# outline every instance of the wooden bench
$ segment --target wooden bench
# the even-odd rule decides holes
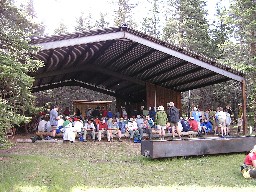
[[[189,131],[187,132],[181,132],[183,136],[191,138],[195,137],[198,133],[193,131]],[[51,132],[36,132],[37,137],[38,136],[42,136],[44,137],[48,136],[51,136]],[[154,129],[152,131],[152,138],[159,138],[159,131]],[[121,135],[123,136],[121,137],[125,138],[129,138],[129,133],[127,132]],[[57,133],[55,137],[59,138],[63,137],[63,133]],[[166,133],[165,136],[166,138],[171,137],[172,137],[172,133]],[[143,133],[143,138],[148,137],[148,134],[147,133]],[[102,132],[102,138],[106,137],[106,133],[104,132]],[[175,133],[175,137],[178,137],[178,135],[179,134]],[[78,135],[77,133],[76,138],[79,138],[79,134]],[[113,137],[117,137],[117,135],[113,134]],[[97,137],[98,132],[95,132],[95,133]]]

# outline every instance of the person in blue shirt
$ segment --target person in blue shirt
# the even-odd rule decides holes
[[[211,123],[211,122],[206,119],[202,122],[201,123],[201,127],[203,127],[203,130],[207,133],[209,133],[213,131],[213,129],[212,131],[213,127]]]
[[[190,130],[190,126],[189,122],[182,117],[180,117],[180,122],[183,128],[183,131],[186,132],[190,131],[191,129]]]

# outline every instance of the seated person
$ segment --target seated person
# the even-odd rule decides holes
[[[77,132],[75,133],[81,134],[83,126],[83,124],[79,117],[78,118],[74,118],[74,124],[73,122],[74,128],[74,130]]]
[[[198,130],[198,123],[195,119],[194,121],[194,117],[190,117],[189,123],[190,125],[191,130],[197,132]]]
[[[62,131],[64,132],[63,135],[63,141],[70,141],[72,144],[75,140],[76,132],[72,126],[72,118],[71,118],[67,116],[66,119],[63,124],[63,128]]]
[[[37,130],[40,136],[40,132],[41,133],[46,131],[46,124],[47,122],[44,117],[39,121],[37,128]]]
[[[121,134],[125,134],[127,126],[127,125],[122,117],[121,117],[118,123],[118,127],[121,132]]]
[[[213,126],[212,126],[211,122],[206,119],[200,123],[200,127],[201,126],[203,131],[206,133],[212,132],[212,130]]]
[[[118,136],[118,141],[122,142],[121,141],[121,131],[119,129],[118,124],[115,118],[114,119],[110,118],[109,119],[107,122],[108,129],[107,130],[107,140],[110,141],[108,142],[113,141],[113,134],[117,134]]]
[[[137,115],[137,119],[136,120],[137,126],[138,128],[136,132],[135,133],[137,138],[138,136],[139,140],[141,140],[143,136],[143,128],[144,120],[141,115]]]
[[[58,134],[62,131],[61,130],[63,127],[64,120],[62,115],[60,115],[60,119],[58,121],[56,132],[56,134]]]
[[[146,116],[143,122],[143,128],[148,135],[149,136],[149,140],[152,140],[152,128],[154,124],[153,120],[148,116]]]
[[[182,126],[184,132],[187,132],[191,130],[189,122],[182,117],[180,117],[180,122]]]
[[[134,118],[130,118],[128,122],[127,129],[128,133],[129,131],[130,139],[132,140],[134,136],[135,131],[138,129],[136,121]]]
[[[106,123],[104,118],[101,118],[101,119],[98,125],[98,137],[97,137],[99,142],[100,140],[101,142],[101,137],[103,132],[107,130],[108,126],[107,127],[107,123]]]
[[[87,134],[89,130],[91,133],[92,140],[95,141],[95,131],[96,129],[94,124],[92,120],[93,119],[89,119],[85,124],[83,128],[84,132],[83,139],[86,143],[87,139]]]
[[[241,167],[241,171],[244,177],[247,178],[256,178],[256,144],[253,149],[252,149],[248,155],[247,154],[244,160],[244,163]]]

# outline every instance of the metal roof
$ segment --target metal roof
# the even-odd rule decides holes
[[[129,100],[141,100],[146,98],[146,89],[145,85],[147,82],[181,92],[219,83],[227,81],[232,79],[241,82],[245,79],[242,73],[228,66],[222,65],[211,59],[160,40],[126,27],[113,28],[102,29],[45,37],[32,38],[31,44],[41,46],[41,51],[33,57],[43,61],[45,66],[39,69],[36,73],[32,74],[36,79],[34,84],[33,91],[39,91],[62,86],[80,86],[114,96]]]

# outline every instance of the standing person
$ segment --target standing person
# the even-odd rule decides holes
[[[226,114],[227,113],[223,112],[223,108],[221,107],[219,107],[219,111],[218,116],[219,126],[221,129],[221,133],[222,137],[226,136],[227,132],[226,131]]]
[[[58,106],[54,106],[52,110],[50,112],[50,121],[52,132],[52,137],[54,138],[56,134],[56,130],[58,125],[58,121],[60,118],[58,115],[58,108],[59,110]]]
[[[154,107],[149,107],[149,117],[154,121],[155,121],[155,117],[156,113],[154,109]]]
[[[195,122],[196,120],[198,124],[198,128],[199,132],[201,132],[200,119],[201,113],[199,112],[197,107],[194,107],[194,110],[192,112],[192,117],[193,115]]]
[[[231,115],[227,110],[226,112],[226,129],[227,135],[230,135],[230,131],[231,119]]]
[[[160,140],[164,140],[165,132],[167,121],[167,115],[165,111],[164,112],[164,108],[163,106],[159,106],[158,109],[157,113],[156,114],[156,121],[157,127],[160,131],[159,137],[160,135]]]
[[[241,130],[243,123],[243,117],[242,104],[241,103],[237,106],[239,106],[238,111],[238,116],[237,125],[238,129],[237,130],[237,134],[239,134]]]
[[[179,118],[180,120],[179,115],[179,109],[178,109],[175,107],[173,102],[170,102],[169,105],[170,106],[169,111],[169,115],[170,113],[169,119],[170,125],[172,129],[172,135],[174,139],[175,135],[175,131],[176,129],[179,138],[181,138],[181,131],[178,126]]]

